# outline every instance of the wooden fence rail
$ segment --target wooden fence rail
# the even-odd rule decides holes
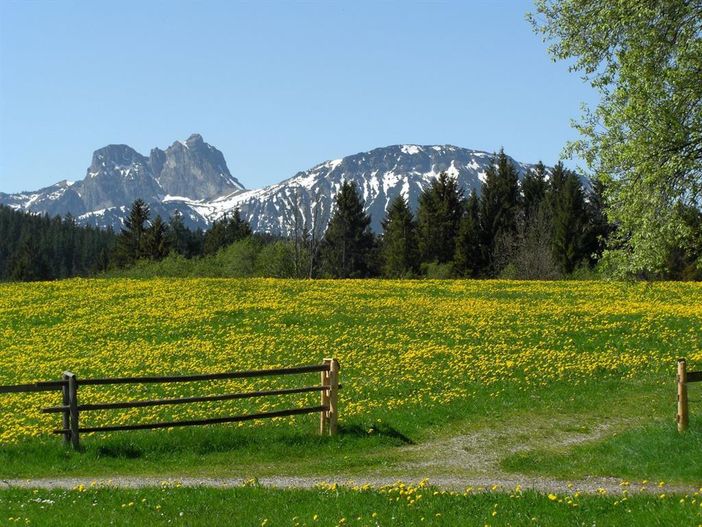
[[[678,431],[683,432],[688,429],[689,421],[688,398],[687,385],[689,383],[702,381],[702,371],[687,371],[686,359],[679,359],[677,371],[677,416],[676,416]]]
[[[239,422],[251,420],[315,413],[320,413],[320,435],[333,435],[337,433],[339,376],[339,362],[335,359],[325,359],[321,364],[272,369],[174,376],[129,377],[78,379],[73,372],[64,372],[62,380],[7,386],[0,386],[0,394],[48,391],[62,391],[62,405],[42,409],[43,413],[62,413],[62,426],[52,432],[63,435],[65,443],[70,443],[74,449],[80,450],[80,433],[105,432],[169,428]],[[171,421],[95,427],[82,427],[79,420],[81,412],[186,404],[299,394],[319,391],[321,395],[321,405],[241,415],[192,420]],[[78,386],[91,386],[129,384],[192,382],[291,375],[321,372],[321,385],[203,396],[102,403],[80,404],[78,398]]]

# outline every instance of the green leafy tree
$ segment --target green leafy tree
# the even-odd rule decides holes
[[[530,17],[533,27],[548,42],[552,58],[570,61],[571,69],[582,74],[600,94],[599,103],[593,108],[586,107],[576,127],[581,137],[568,147],[583,158],[593,176],[606,182],[606,210],[608,218],[618,226],[607,257],[623,275],[659,271],[665,267],[670,241],[683,248],[693,243],[694,234],[682,211],[689,207],[699,209],[702,198],[702,15],[702,4],[697,0],[623,1],[601,0],[536,0],[536,10]]]
[[[456,243],[456,248],[454,260],[454,271],[459,275],[469,277],[476,277],[480,275],[481,271],[480,221],[479,212],[480,205],[478,197],[473,189],[468,199],[466,205],[466,209],[460,223]]]
[[[395,278],[414,276],[419,270],[419,253],[415,220],[404,196],[398,195],[389,205],[383,225],[382,258],[383,262],[382,271],[385,276]]]
[[[462,190],[458,186],[457,180],[442,172],[438,178],[434,179],[429,187],[423,191],[419,198],[418,219],[419,250],[422,262],[431,262],[446,263],[451,262],[454,256],[459,225],[464,209],[464,198]]]
[[[373,267],[374,238],[370,228],[370,218],[364,211],[364,206],[355,185],[349,182],[344,182],[336,196],[335,209],[324,236],[321,253],[323,269],[328,275],[339,278],[363,277],[371,274]]]

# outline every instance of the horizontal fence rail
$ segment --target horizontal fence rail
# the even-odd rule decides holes
[[[0,386],[0,394],[7,393],[29,393],[33,392],[56,391],[61,390],[68,384],[61,381],[56,381],[54,382],[26,384]]]
[[[26,393],[48,391],[62,391],[62,405],[41,409],[44,414],[62,414],[62,426],[51,432],[63,435],[65,443],[70,443],[76,451],[80,449],[80,433],[159,429],[240,422],[258,419],[282,417],[314,413],[320,413],[320,434],[335,435],[337,431],[339,376],[339,362],[335,359],[326,359],[320,364],[268,369],[191,375],[100,378],[79,379],[71,372],[64,372],[62,380],[6,386],[0,386],[0,393]],[[321,394],[321,405],[239,415],[187,420],[90,427],[80,426],[79,417],[82,412],[176,405],[301,394],[316,392]],[[320,385],[201,396],[103,403],[78,404],[78,386],[133,385],[155,383],[162,384],[292,375],[316,372],[321,374]]]
[[[158,376],[134,377],[82,379],[80,385],[106,385],[129,384],[155,383],[191,382],[200,381],[223,380],[242,378],[249,378],[298,374],[324,371],[330,369],[326,364],[320,365],[310,365],[286,368],[258,370],[205,374],[173,376]]]
[[[93,432],[104,432],[169,428],[188,426],[229,423],[245,421],[257,419],[280,417],[327,411],[329,407],[323,406],[318,406],[314,407],[309,407],[252,414],[238,416],[222,417],[194,420],[150,423],[129,425],[121,425],[98,427],[80,427],[77,431],[86,433]],[[53,434],[64,434],[70,432],[70,430],[62,429],[53,430]]]

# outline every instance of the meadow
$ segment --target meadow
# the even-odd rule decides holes
[[[188,429],[84,435],[84,453],[72,453],[48,432],[59,425],[59,416],[40,413],[39,408],[58,404],[58,394],[3,395],[0,410],[0,477],[131,474],[237,476],[296,475],[436,478],[527,475],[567,480],[595,476],[695,485],[702,483],[702,406],[699,386],[690,386],[692,423],[686,435],[675,432],[675,360],[686,355],[691,369],[702,369],[702,283],[654,283],[471,281],[314,281],[262,279],[76,279],[56,282],[0,284],[0,385],[55,379],[66,369],[80,377],[202,373],[319,363],[326,356],[341,362],[340,435],[334,438],[317,437],[317,415]],[[86,426],[209,417],[317,404],[318,394],[287,397],[86,413],[80,418]],[[166,385],[81,387],[81,401],[98,402],[208,394],[317,383],[318,373],[295,379],[259,379]]]
[[[304,527],[364,527],[421,525],[463,527],[470,524],[491,527],[523,526],[576,527],[635,525],[658,526],[697,526],[702,518],[701,493],[696,492],[683,497],[663,494],[654,497],[632,494],[618,496],[582,495],[578,492],[539,494],[515,488],[498,492],[449,492],[421,483],[415,486],[396,484],[374,489],[325,485],[310,490],[270,489],[253,485],[230,489],[154,487],[146,489],[117,489],[83,486],[70,490],[15,489],[4,492],[0,507],[0,522],[4,525],[37,525],[74,526],[79,521],[86,525],[188,525],[267,527],[275,526]]]

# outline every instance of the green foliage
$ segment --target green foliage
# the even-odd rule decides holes
[[[42,216],[16,211],[8,207],[0,205],[0,281],[11,280],[49,280],[80,275],[90,275],[106,269],[108,264],[108,257],[115,240],[114,233],[110,230],[106,231],[91,227],[79,227],[70,216],[65,218]]]
[[[523,197],[524,217],[527,222],[539,211],[544,200],[549,185],[546,179],[546,169],[542,162],[539,162],[534,169],[529,171],[524,177],[521,183],[521,189]]]
[[[174,215],[170,218],[168,232],[170,238],[169,243],[172,249],[177,253],[185,257],[192,257],[203,253],[204,235],[201,230],[192,231],[185,226],[182,219],[182,214],[177,210]]]
[[[498,240],[510,240],[517,232],[521,203],[518,174],[516,169],[502,149],[495,159],[495,166],[490,166],[486,172],[486,178],[482,190],[480,205],[482,264],[487,273],[494,275],[500,272],[500,264],[496,261],[495,254]]]
[[[146,233],[150,212],[149,206],[141,199],[137,199],[132,205],[129,215],[125,218],[123,227],[120,234],[117,239],[114,254],[115,263],[119,266],[125,266],[133,264],[135,261],[148,256],[145,250],[145,241]]]
[[[699,208],[702,200],[702,39],[702,7],[699,1],[667,0],[654,2],[595,0],[536,0],[536,12],[529,17],[535,29],[549,44],[552,58],[570,61],[572,70],[581,72],[600,93],[600,101],[595,108],[585,108],[581,120],[575,126],[582,136],[568,148],[582,157],[595,177],[606,183],[607,213],[609,220],[617,224],[607,259],[620,276],[654,276],[665,272],[671,243],[686,250],[694,243],[694,233],[681,215],[685,207]]]
[[[154,260],[159,260],[168,255],[171,249],[171,237],[168,232],[168,225],[164,222],[159,214],[152,223],[150,227],[146,230],[144,238],[144,251],[145,256]]]
[[[336,278],[343,278],[364,277],[372,274],[373,266],[374,237],[370,229],[370,218],[364,211],[363,203],[357,191],[355,184],[348,182],[344,182],[336,198],[334,212],[325,233],[321,251],[322,255],[322,265],[325,274]]]
[[[421,273],[428,279],[436,279],[445,280],[453,278],[454,274],[454,267],[452,262],[445,263],[431,262],[425,262],[421,264]]]
[[[404,197],[400,195],[391,202],[386,217],[383,223],[384,234],[382,243],[383,275],[392,278],[410,277],[416,274],[419,268],[419,253],[416,226],[412,213]]]
[[[458,186],[456,178],[451,178],[444,171],[422,193],[419,198],[418,220],[419,248],[420,255],[423,262],[432,262],[447,263],[453,260],[455,252],[457,235],[461,218],[464,210],[463,200],[464,202],[463,192]]]
[[[256,276],[280,278],[295,278],[299,276],[295,265],[296,259],[294,243],[288,240],[278,240],[263,246],[258,254],[256,264]],[[300,265],[304,266],[306,262],[302,261]],[[306,256],[306,253],[301,253],[301,256]]]
[[[561,272],[569,275],[586,256],[587,226],[586,208],[582,186],[578,177],[574,172],[565,169],[562,164],[558,163],[552,172],[552,179],[549,191],[549,199],[551,206],[552,238],[553,254]]]
[[[472,277],[478,277],[481,271],[481,238],[479,208],[479,200],[475,191],[472,191],[466,203],[466,209],[461,219],[456,242],[456,249],[454,257],[454,270],[459,276]]]
[[[252,233],[250,226],[246,221],[241,218],[239,209],[235,209],[231,216],[228,215],[221,219],[214,221],[210,229],[205,233],[204,240],[204,254],[215,254],[221,249],[230,245],[251,235]]]

